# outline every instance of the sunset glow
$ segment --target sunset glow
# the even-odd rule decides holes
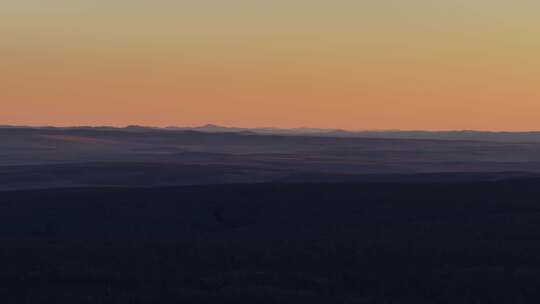
[[[450,1],[416,0],[403,1],[383,0],[290,0],[286,1],[238,0],[142,0],[136,1],[114,0],[9,0],[0,2],[0,124],[35,125],[119,125],[186,126],[210,123],[243,127],[320,127],[354,129],[427,129],[540,130],[540,2],[535,0],[458,0]]]

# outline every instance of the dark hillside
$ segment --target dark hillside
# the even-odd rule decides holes
[[[3,303],[531,303],[540,296],[540,180],[488,183],[391,184],[363,183],[321,184],[277,184],[180,187],[172,188],[97,188],[7,192],[0,193],[0,240],[3,245],[0,251],[0,297]]]

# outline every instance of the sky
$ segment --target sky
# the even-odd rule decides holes
[[[191,126],[209,123],[242,127],[311,127],[352,129],[497,130],[540,130],[540,0],[187,0],[1,0],[0,5],[0,124],[29,125],[112,125]]]

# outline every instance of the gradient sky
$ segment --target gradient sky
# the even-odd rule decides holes
[[[0,5],[0,124],[63,125],[196,125],[210,123],[246,127],[325,127],[353,129],[431,129],[540,130],[540,0],[188,0],[1,0]]]

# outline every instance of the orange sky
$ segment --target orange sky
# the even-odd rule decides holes
[[[7,0],[0,4],[0,124],[51,125],[197,125],[211,123],[244,127],[276,126],[281,127],[321,127],[355,129],[431,129],[540,130],[540,2],[531,0],[428,1],[424,0],[397,1],[297,0],[281,1],[205,0],[191,1],[59,0],[47,5],[37,0]]]

